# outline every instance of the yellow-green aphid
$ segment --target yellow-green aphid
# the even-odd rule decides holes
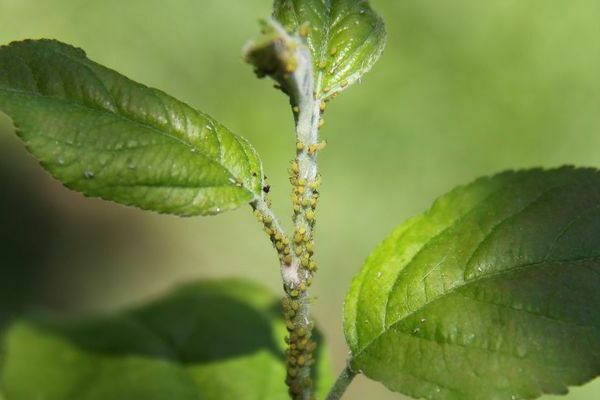
[[[304,22],[298,29],[298,33],[301,37],[305,37],[306,39],[310,33],[310,23],[308,22]]]
[[[298,66],[298,62],[296,58],[294,57],[288,57],[285,61],[285,73],[290,74],[295,72]]]
[[[292,161],[291,170],[293,174],[297,175],[299,172],[299,167],[297,161],[293,160],[295,161]]]

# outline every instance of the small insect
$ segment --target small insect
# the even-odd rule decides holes
[[[300,26],[298,31],[299,35],[303,37],[307,37],[309,35],[310,31],[310,26],[308,22],[306,22]]]
[[[265,194],[268,194],[270,192],[271,188],[271,186],[267,184],[268,185],[263,186],[263,188],[262,189]]]

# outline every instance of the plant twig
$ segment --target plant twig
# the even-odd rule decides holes
[[[314,363],[313,355],[317,345],[311,338],[314,325],[310,316],[310,297],[307,291],[312,282],[312,277],[318,268],[313,258],[314,250],[314,239],[315,213],[319,195],[320,178],[317,165],[317,154],[324,147],[319,141],[319,129],[322,124],[321,115],[324,109],[321,103],[316,97],[317,90],[310,52],[299,35],[290,35],[274,19],[265,23],[263,38],[249,44],[245,51],[247,60],[254,65],[259,76],[269,75],[279,83],[278,88],[289,95],[296,123],[296,157],[290,169],[293,191],[292,196],[294,215],[294,234],[291,238],[292,260],[289,270],[282,266],[286,296],[283,300],[284,316],[289,335],[287,339],[288,346],[287,357],[287,383],[291,397],[296,400],[308,400],[312,398],[313,386],[311,376],[311,367]]]
[[[341,373],[326,398],[326,400],[337,400],[341,399],[344,394],[356,375],[358,374],[353,371],[348,365]]]

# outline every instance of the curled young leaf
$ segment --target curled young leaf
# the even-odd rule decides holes
[[[134,82],[123,76],[88,59],[82,50],[51,40],[29,40],[0,47],[0,110],[11,118],[28,149],[52,175],[69,187],[87,195],[159,212],[185,216],[216,214],[252,201],[261,195],[262,177],[261,162],[252,146],[210,117],[159,91]]]
[[[600,173],[591,169],[562,168],[554,170],[533,170],[503,173],[457,189],[439,199],[429,211],[403,224],[373,252],[352,284],[345,306],[345,333],[352,352],[351,366],[392,389],[415,397],[435,400],[532,399],[546,393],[566,393],[569,386],[582,384],[600,375],[600,209]]]
[[[385,46],[386,33],[383,21],[372,9],[367,0],[274,0],[274,16],[289,32],[296,32],[305,37],[311,53],[315,75],[315,92],[318,99],[325,100],[360,80],[362,76],[370,70],[379,58]]]
[[[5,358],[0,378],[2,389],[8,398],[16,400],[62,400],[72,398],[83,400],[121,399],[126,400],[216,400],[229,399],[252,400],[288,400],[283,338],[287,335],[278,300],[270,291],[239,279],[191,284],[145,306],[116,315],[79,320],[67,320],[48,317],[22,320],[15,323],[8,331],[5,343]],[[332,380],[325,348],[319,346],[314,377],[318,394],[322,396]]]

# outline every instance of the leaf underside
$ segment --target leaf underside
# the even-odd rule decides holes
[[[286,333],[276,298],[264,288],[241,281],[229,280],[194,284],[182,288],[168,296],[143,307],[114,316],[74,321],[68,321],[48,317],[23,320],[13,325],[8,331],[5,345],[6,353],[0,381],[6,397],[12,400],[63,400],[67,399],[88,400],[217,400],[226,399],[259,400],[265,399],[284,400],[289,397],[285,383],[284,340]],[[322,396],[332,380],[325,350],[321,347],[317,356],[316,377],[317,391]]]
[[[360,80],[362,76],[370,70],[379,58],[385,46],[386,33],[383,21],[372,9],[367,0],[274,0],[274,17],[290,32],[298,31],[304,24],[308,29],[307,44],[310,49],[314,66],[317,98],[325,100]]]
[[[51,40],[29,40],[0,47],[0,110],[12,119],[19,135],[29,150],[52,175],[69,187],[87,195],[159,212],[185,216],[214,214],[237,207],[260,196],[262,181],[262,167],[255,150],[243,139],[232,133],[215,120],[158,90],[141,85],[88,59],[82,50]]]
[[[392,389],[417,398],[441,400],[512,399],[531,399],[546,393],[565,394],[569,386],[582,384],[600,375],[600,176],[597,170],[567,168],[506,172],[459,188],[437,200],[429,211],[403,224],[373,252],[352,284],[345,306],[345,334],[353,354],[352,367]]]

